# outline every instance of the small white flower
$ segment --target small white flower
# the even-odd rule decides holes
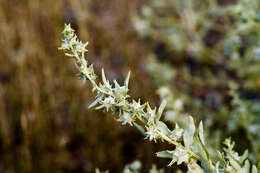
[[[127,93],[128,91],[128,89],[124,86],[116,86],[114,89],[114,93],[115,97],[117,100],[121,100],[121,101],[128,97]]]
[[[158,129],[156,125],[152,125],[145,128],[147,129],[146,133],[147,137],[145,138],[148,138],[151,142],[153,139],[156,143],[156,139],[160,138],[159,137],[158,133],[157,132]]]
[[[58,49],[65,50],[69,50],[70,49],[68,40],[66,39],[64,39],[62,44],[60,48]]]
[[[77,42],[76,47],[76,51],[80,53],[83,53],[87,52],[86,46],[88,45],[88,42],[84,43],[84,44],[80,41],[81,42]]]
[[[103,102],[102,104],[106,109],[106,111],[108,111],[110,107],[111,108],[115,103],[115,101],[113,97],[109,96],[110,97],[106,97]]]
[[[180,146],[176,146],[176,148],[173,152],[172,150],[172,154],[173,154],[171,163],[169,165],[170,167],[173,163],[177,162],[178,166],[179,165],[184,162],[184,163],[188,163],[189,161],[190,156],[189,155],[187,151],[182,147]]]
[[[138,113],[143,111],[143,110],[145,106],[140,104],[140,98],[137,103],[134,99],[132,104],[133,112],[134,112]]]
[[[72,47],[76,46],[78,44],[78,40],[76,35],[74,35],[74,38],[73,36],[69,42],[69,46]]]
[[[151,106],[147,107],[147,115],[146,115],[148,119],[148,124],[155,124],[156,122],[155,123],[156,113],[156,108],[152,109],[149,107]]]
[[[172,132],[171,138],[176,141],[180,139],[183,135],[184,130],[178,126],[177,122],[175,128]]]
[[[63,32],[62,31],[63,34],[72,33],[74,32],[74,29],[72,29],[70,24],[65,24],[65,26]]]
[[[132,116],[129,112],[125,112],[119,117],[118,121],[122,122],[123,125],[128,124],[130,124],[131,126],[134,124],[131,124],[135,121],[134,120]]]

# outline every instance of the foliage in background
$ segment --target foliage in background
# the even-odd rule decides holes
[[[155,50],[148,55],[149,59],[147,67],[148,72],[159,88],[158,93],[161,99],[167,99],[169,103],[164,119],[174,122],[178,122],[182,124],[185,119],[184,110],[194,115],[205,122],[206,134],[211,149],[220,149],[220,142],[224,137],[232,136],[236,139],[245,139],[237,148],[241,151],[247,148],[251,151],[250,159],[254,162],[260,159],[260,142],[259,133],[260,125],[259,102],[260,56],[259,52],[260,48],[260,1],[256,0],[239,0],[226,4],[222,1],[212,0],[207,1],[197,0],[186,0],[182,1],[168,0],[157,1],[155,0],[149,2],[141,8],[141,13],[134,16],[132,20],[135,27],[140,36],[144,39],[152,41],[155,46]],[[159,54],[157,49],[159,45],[160,49]]]

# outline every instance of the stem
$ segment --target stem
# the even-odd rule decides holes
[[[181,144],[173,140],[172,140],[168,137],[162,133],[158,130],[155,132],[158,133],[161,137],[163,139],[169,143],[174,145],[177,146],[182,146]],[[200,160],[200,157],[195,153],[191,151],[187,148],[185,148],[187,152],[195,158],[195,159]],[[142,122],[143,122],[144,125],[146,125],[146,124],[145,120],[141,117],[137,116],[138,119]]]
[[[158,130],[156,132],[165,140],[171,144],[178,146],[181,146],[181,144],[177,142],[172,140],[168,137],[166,136]],[[185,148],[188,153],[192,155],[195,159],[200,160],[200,157],[198,155],[191,151],[187,148]]]

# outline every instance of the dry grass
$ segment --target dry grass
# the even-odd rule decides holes
[[[88,56],[91,62],[97,64],[97,71],[101,71],[99,67],[104,66],[109,73],[110,78],[122,79],[130,67],[137,82],[131,86],[136,92],[132,95],[151,99],[152,88],[147,86],[150,85],[138,63],[145,49],[138,41],[135,33],[131,27],[128,17],[130,11],[137,8],[137,1],[115,0],[110,1],[92,0],[81,1],[23,0],[0,0],[0,116],[0,172],[55,172],[88,172],[93,171],[95,167],[108,168],[115,172],[119,171],[124,164],[138,158],[146,161],[145,167],[149,167],[154,157],[155,146],[146,145],[137,131],[130,128],[122,127],[111,118],[107,118],[101,113],[87,110],[87,106],[93,100],[89,85],[83,85],[73,76],[76,72],[70,60],[66,59],[56,48],[60,45],[61,33],[65,22],[70,22],[77,28],[82,40],[88,40],[90,44]],[[145,92],[141,92],[143,87],[151,88]]]

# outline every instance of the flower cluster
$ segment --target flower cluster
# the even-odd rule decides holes
[[[110,84],[110,81],[107,80],[103,68],[102,71],[102,83],[97,84],[95,81],[96,75],[93,70],[93,66],[87,66],[87,62],[84,54],[87,50],[86,49],[87,43],[83,43],[79,41],[73,29],[71,29],[70,25],[65,25],[65,28],[63,32],[64,36],[62,45],[59,49],[71,52],[64,54],[70,57],[74,57],[75,64],[80,73],[88,80],[93,84],[93,91],[97,93],[96,96],[96,100],[88,107],[90,108],[95,107],[95,109],[102,109],[113,112],[114,114],[118,113],[118,119],[123,125],[128,124],[137,126],[145,131],[146,138],[152,141],[158,141],[156,140],[167,141],[176,146],[176,153],[181,148],[187,155],[187,159],[184,160],[187,161],[191,158],[199,159],[198,155],[191,151],[191,149],[182,145],[182,143],[178,141],[185,133],[183,133],[184,129],[181,129],[177,124],[175,130],[171,131],[164,122],[160,120],[164,109],[167,103],[164,99],[158,109],[156,108],[152,109],[148,102],[141,105],[141,100],[135,101],[136,100],[129,101],[128,88],[129,81],[130,75],[130,71],[128,74],[124,82],[124,86],[119,85],[116,80],[113,81],[114,85]],[[193,139],[194,134],[187,131],[185,131],[188,136],[186,141]],[[136,121],[138,119],[142,123],[143,127],[139,126]],[[175,154],[174,156],[175,160],[178,155]],[[181,158],[179,162],[177,163],[182,163]]]

